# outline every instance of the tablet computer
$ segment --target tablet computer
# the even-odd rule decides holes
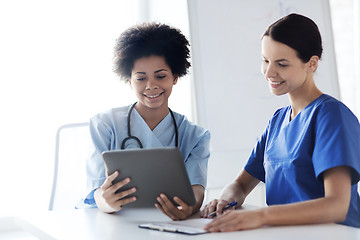
[[[142,149],[129,149],[103,152],[102,156],[105,163],[106,174],[111,175],[114,171],[119,171],[119,176],[112,182],[115,183],[129,176],[131,180],[122,190],[126,190],[135,186],[138,191],[128,196],[137,196],[137,201],[126,204],[124,207],[154,207],[158,196],[163,192],[172,202],[175,195],[189,205],[194,205],[196,202],[184,163],[182,155],[178,148],[174,147],[168,147],[166,148]]]

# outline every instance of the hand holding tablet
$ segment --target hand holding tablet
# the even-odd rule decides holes
[[[187,173],[181,153],[178,148],[170,147],[166,148],[144,149],[129,149],[114,151],[107,151],[102,154],[105,164],[107,174],[110,175],[116,171],[120,172],[113,182],[115,184],[120,181],[129,177],[131,179],[130,182],[122,187],[120,191],[125,191],[135,187],[136,191],[128,197],[136,196],[136,201],[124,205],[124,207],[153,207],[157,201],[157,197],[162,193],[166,195],[176,206],[177,204],[172,199],[176,196],[183,200],[187,205],[195,205],[195,197]]]

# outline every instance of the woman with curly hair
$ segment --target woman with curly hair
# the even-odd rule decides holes
[[[158,197],[155,206],[173,220],[185,219],[195,212],[199,210],[203,201],[207,175],[207,163],[210,154],[209,150],[210,132],[192,123],[183,115],[172,111],[168,106],[168,99],[171,94],[173,86],[178,82],[179,78],[187,74],[190,64],[188,60],[190,56],[189,43],[185,36],[177,29],[164,24],[154,23],[136,25],[123,32],[117,40],[114,50],[114,72],[124,81],[128,83],[138,99],[134,104],[108,110],[93,117],[90,121],[90,130],[95,150],[87,164],[87,174],[90,191],[83,203],[98,208],[105,212],[117,212],[125,205],[136,200],[136,197],[128,195],[136,192],[136,188],[131,188],[127,190],[122,190],[131,180],[126,178],[112,186],[112,182],[118,175],[118,171],[106,177],[104,164],[100,154],[104,151],[135,148],[155,148],[177,146],[182,154],[197,204],[190,206],[177,197],[173,199],[179,206],[175,206],[163,193]],[[138,140],[131,138],[124,143],[124,139],[128,138],[128,120],[131,116],[131,132]]]

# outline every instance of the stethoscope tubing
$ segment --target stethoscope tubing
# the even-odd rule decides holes
[[[127,122],[128,137],[127,137],[123,140],[121,145],[121,149],[125,149],[125,145],[127,141],[131,139],[135,140],[138,144],[140,148],[143,148],[143,144],[141,143],[140,139],[135,136],[134,137],[131,133],[131,114],[137,102],[134,102],[130,108],[128,115]],[[171,115],[173,122],[175,130],[175,146],[178,147],[178,129],[175,118],[174,114],[170,108],[169,107],[169,111]]]

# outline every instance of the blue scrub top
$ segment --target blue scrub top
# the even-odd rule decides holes
[[[76,206],[79,207],[96,207],[94,196],[94,190],[102,185],[106,179],[105,168],[101,154],[103,151],[114,150],[120,150],[122,142],[128,135],[127,126],[127,122],[130,106],[115,108],[103,113],[98,114],[90,119],[90,132],[94,145],[94,149],[91,156],[87,162],[87,188],[89,193],[83,201]],[[210,132],[192,123],[183,115],[173,112],[178,129],[178,146],[183,156],[185,165],[192,185],[199,185],[206,186],[207,176],[207,166],[210,153],[209,147],[210,137]],[[144,148],[158,148],[162,147],[175,146],[175,127],[170,113],[159,123],[154,130],[150,129],[144,120],[134,108],[131,114],[131,133],[140,139]],[[136,148],[140,148],[135,140],[128,140],[125,145],[125,149]]]
[[[337,166],[348,166],[351,170],[351,199],[348,213],[346,219],[342,224],[351,226],[360,227],[360,201],[357,186],[360,176],[360,128],[358,120],[350,110],[342,103],[329,95],[323,94],[311,103],[297,115],[294,119],[290,121],[291,111],[291,106],[277,110],[271,119],[265,131],[254,148],[245,167],[246,172],[266,183],[266,200],[268,205],[294,203],[324,197],[323,172]]]

